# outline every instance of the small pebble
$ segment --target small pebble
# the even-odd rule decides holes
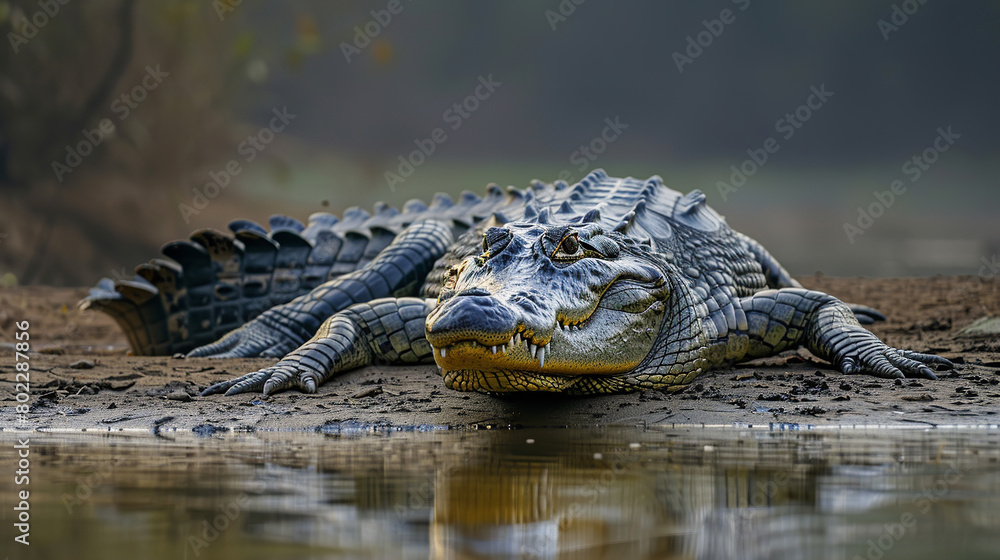
[[[179,390],[166,394],[166,399],[171,400],[183,402],[191,402],[192,398],[187,392]]]
[[[80,360],[70,364],[69,367],[75,369],[91,369],[95,367],[94,362],[87,360]]]

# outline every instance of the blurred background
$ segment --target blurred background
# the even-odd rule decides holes
[[[484,2],[429,2],[417,0],[245,2],[241,0],[0,0],[0,25],[7,44],[0,46],[0,283],[90,285],[102,276],[131,277],[133,266],[158,255],[158,246],[205,226],[222,230],[236,217],[264,221],[275,212],[306,220],[309,213],[430,197],[435,192],[482,191],[487,182],[525,187],[531,178],[577,180],[597,166],[613,175],[660,176],[676,190],[702,189],[733,227],[761,241],[794,274],[893,276],[939,274],[996,275],[1000,248],[997,71],[1000,60],[1000,4],[988,1],[889,0],[818,3],[714,0],[698,2],[606,2],[575,0]]]

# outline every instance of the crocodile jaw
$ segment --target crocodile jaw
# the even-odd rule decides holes
[[[556,318],[548,328],[541,327],[537,316],[520,315],[509,306],[492,297],[458,296],[440,306],[428,317],[426,333],[436,361],[449,388],[470,391],[509,392],[534,391],[568,391],[584,377],[597,384],[600,378],[620,377],[636,369],[652,348],[665,316],[665,300],[670,291],[663,285],[640,286],[631,281],[622,281],[623,288],[606,289],[607,297],[597,301],[589,315],[570,311],[548,313]],[[442,329],[448,314],[461,315],[464,306],[467,319],[461,328]],[[479,324],[496,326],[506,323],[507,328],[481,328]],[[622,306],[622,293],[629,293],[629,302]],[[488,314],[481,309],[484,300],[490,302]],[[570,316],[581,317],[579,321],[567,320]]]
[[[598,307],[587,320],[577,324],[567,324],[557,321],[551,332],[541,336],[519,325],[511,334],[505,333],[498,338],[507,338],[492,345],[497,339],[495,333],[485,333],[487,340],[466,338],[447,343],[432,343],[434,360],[443,371],[461,370],[489,372],[513,371],[551,376],[606,375],[625,373],[635,368],[646,355],[656,336],[662,319],[664,306],[661,301],[655,301],[642,313],[629,313]]]

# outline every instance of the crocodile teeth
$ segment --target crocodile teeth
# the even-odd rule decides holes
[[[440,350],[441,357],[444,358],[446,355],[446,348],[442,347]]]
[[[496,345],[493,345],[491,348],[493,354],[496,354],[498,349]]]
[[[538,357],[540,365],[540,367],[544,367],[546,348],[543,346],[538,349]]]
[[[528,344],[529,348],[532,358],[535,359],[538,348],[538,346],[534,344],[530,343]]]

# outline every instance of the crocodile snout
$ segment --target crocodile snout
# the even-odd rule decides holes
[[[518,323],[518,319],[514,312],[498,300],[483,290],[469,290],[450,299],[438,307],[428,316],[425,327],[427,340],[435,347],[445,347],[463,341],[474,341],[486,346],[490,346],[508,342]]]

